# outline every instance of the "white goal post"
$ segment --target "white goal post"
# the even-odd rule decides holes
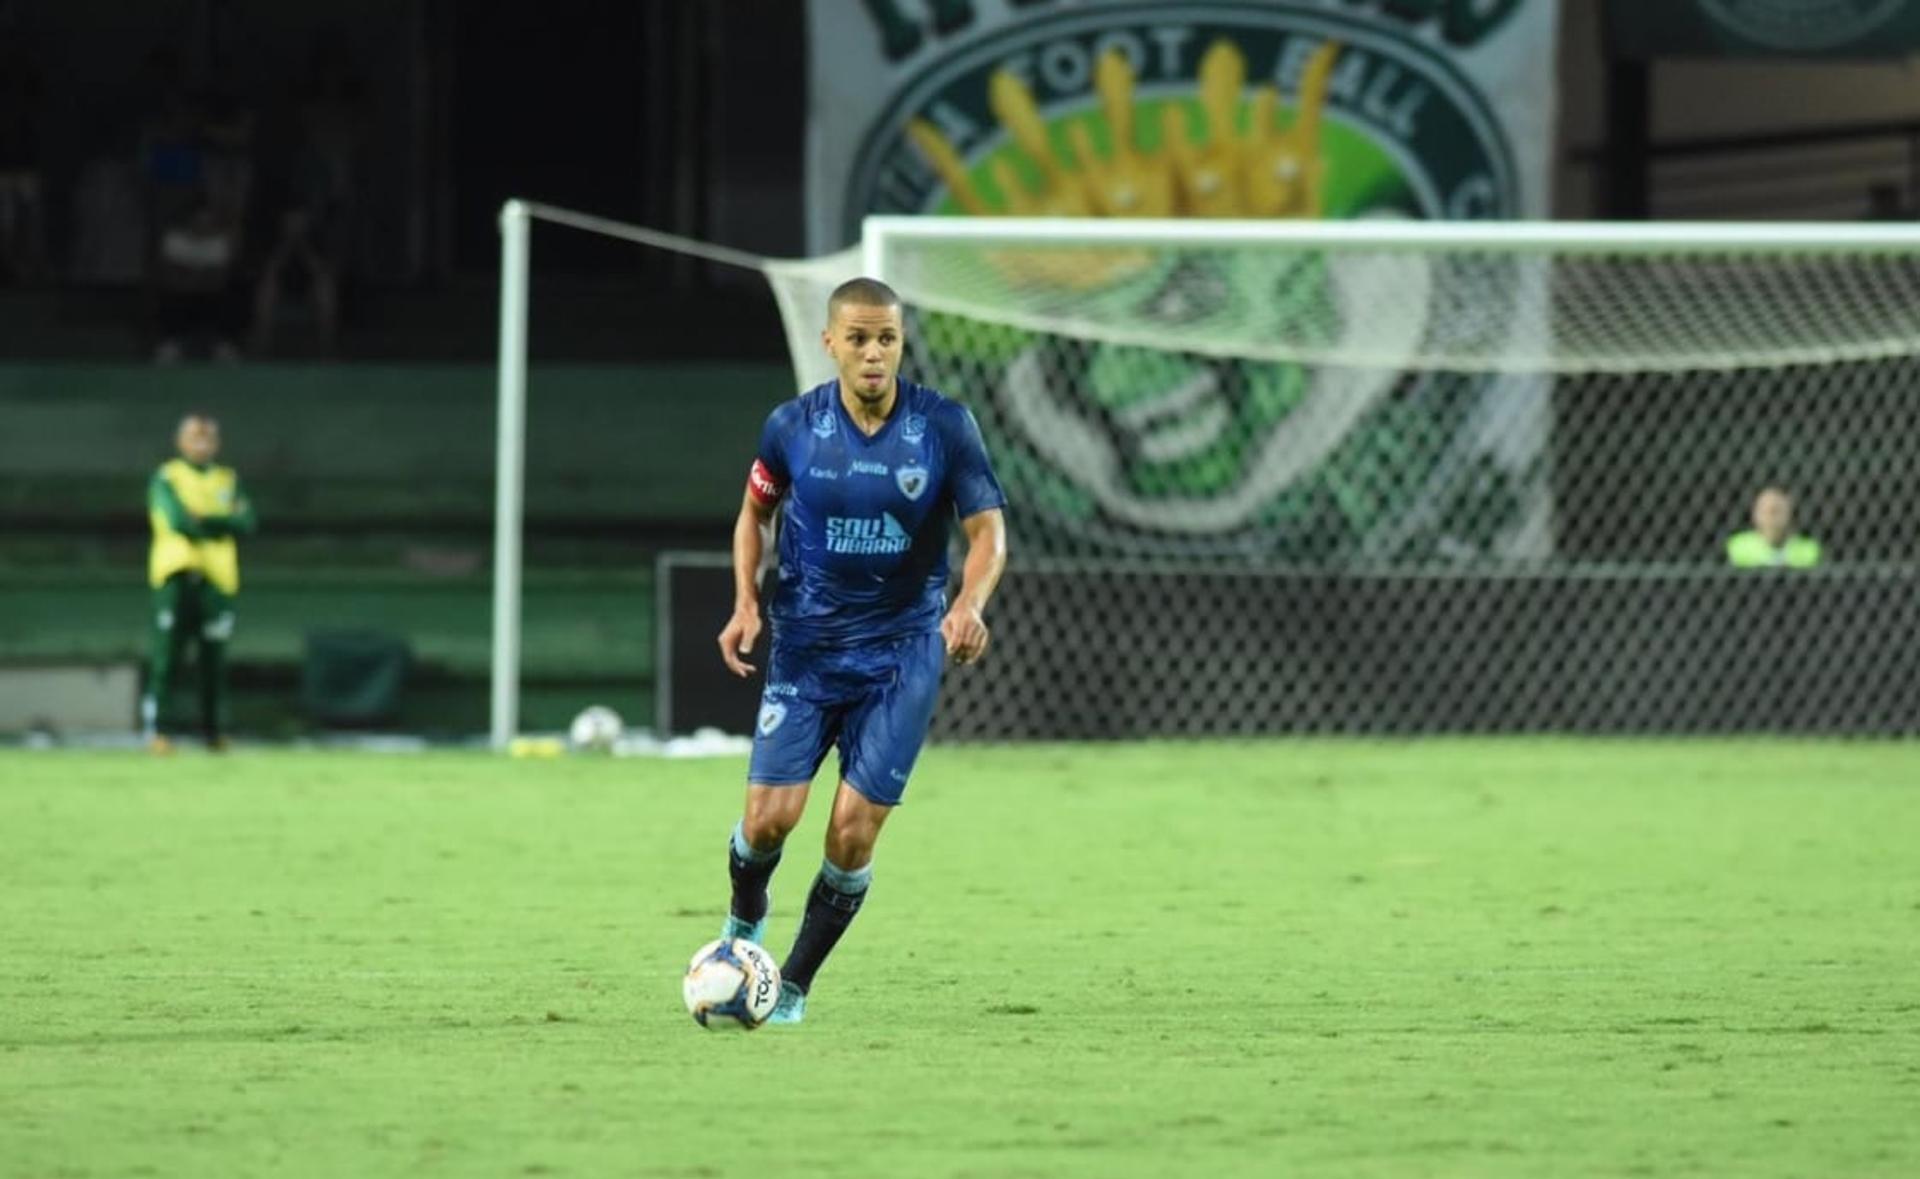
[[[907,303],[925,377],[975,403],[991,438],[1031,443],[1002,473],[1053,514],[1023,512],[1021,567],[1056,574],[1094,566],[1141,578],[1133,611],[1202,614],[1244,588],[1241,573],[1430,575],[1485,571],[1698,578],[1712,557],[1691,535],[1641,537],[1596,507],[1616,471],[1638,478],[1637,455],[1661,437],[1605,421],[1616,387],[1641,413],[1674,405],[1803,407],[1829,392],[1867,390],[1880,400],[1845,410],[1814,473],[1860,505],[1853,548],[1861,561],[1900,562],[1889,514],[1874,501],[1889,489],[1840,478],[1848,453],[1920,367],[1920,224],[1255,221],[868,217],[857,253],[789,263],[518,199],[503,206],[491,744],[503,748],[518,731],[520,590],[530,224],[537,220],[763,272],[781,304],[800,386],[822,378],[815,340],[830,281],[863,272],[891,283]],[[1764,463],[1733,464],[1714,450],[1713,422],[1692,422],[1688,451],[1656,473],[1694,498],[1659,510],[1704,516]],[[1101,603],[1061,580],[1043,611],[1088,617]],[[1155,650],[1113,673],[1178,678],[1176,653]],[[1479,528],[1470,493],[1502,480],[1503,516]],[[994,707],[1033,715],[1049,706],[1038,677]],[[1771,446],[1780,430],[1747,420],[1732,447]],[[1124,703],[1087,722],[1087,732],[1126,732]],[[1688,484],[1673,473],[1688,462],[1714,467],[1718,483]],[[1232,660],[1189,641],[1182,658]],[[1225,404],[1254,406],[1266,417],[1226,417]]]

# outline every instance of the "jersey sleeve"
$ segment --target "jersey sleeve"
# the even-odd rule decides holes
[[[949,485],[958,516],[963,519],[983,511],[1006,506],[1006,498],[989,460],[978,424],[970,410],[956,403],[950,403],[943,414]]]
[[[797,402],[789,401],[776,408],[767,417],[748,479],[748,493],[761,507],[770,508],[778,503],[791,481],[786,454],[786,443]]]
[[[234,535],[250,536],[257,530],[257,517],[251,501],[242,489],[236,475],[234,487],[234,507],[228,518],[229,525]]]

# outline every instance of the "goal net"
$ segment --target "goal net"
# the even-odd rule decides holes
[[[988,669],[951,676],[939,723],[949,736],[1083,737],[1274,732],[1912,730],[1920,713],[1913,521],[1920,476],[1920,235],[1912,227],[1061,221],[871,218],[857,267],[891,282],[908,304],[910,375],[964,400],[978,415],[1009,497],[1014,561],[993,613],[997,645]],[[1764,487],[1789,491],[1799,527],[1824,546],[1815,569],[1730,568],[1727,547]],[[789,321],[800,383],[826,379],[815,342],[829,280],[855,272],[843,259],[772,270]]]
[[[1012,562],[990,615],[996,642],[985,664],[950,674],[936,725],[943,736],[981,739],[1292,733],[1817,731],[1879,733],[1920,731],[1920,580],[1914,522],[1920,499],[1920,229],[1913,226],[1021,220],[1017,218],[869,218],[860,249],[820,260],[770,261],[596,218],[513,202],[505,215],[493,738],[500,745],[516,725],[519,479],[528,216],[765,273],[783,314],[798,390],[833,377],[819,343],[828,291],[856,273],[880,276],[902,294],[909,327],[905,373],[967,403],[978,417],[1009,499]],[[1821,543],[1813,568],[1770,567],[1774,546],[1747,547],[1762,567],[1732,567],[1727,549],[1766,487],[1789,492],[1796,527]]]

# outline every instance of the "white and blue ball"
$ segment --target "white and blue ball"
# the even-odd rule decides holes
[[[581,711],[573,720],[569,727],[568,738],[570,746],[577,751],[601,753],[610,752],[624,732],[624,722],[617,712],[605,705],[592,705]]]
[[[691,958],[683,984],[683,999],[696,1022],[710,1030],[753,1030],[764,1024],[776,1006],[780,993],[780,972],[772,956],[761,946],[742,938],[718,939],[700,948]]]

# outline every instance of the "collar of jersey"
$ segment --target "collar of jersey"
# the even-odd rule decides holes
[[[890,431],[901,416],[906,397],[904,379],[895,375],[896,399],[891,411],[880,428],[871,435],[866,434],[853,420],[840,395],[839,382],[835,380],[831,394],[831,399],[837,413],[849,435],[865,446],[877,443]]]

